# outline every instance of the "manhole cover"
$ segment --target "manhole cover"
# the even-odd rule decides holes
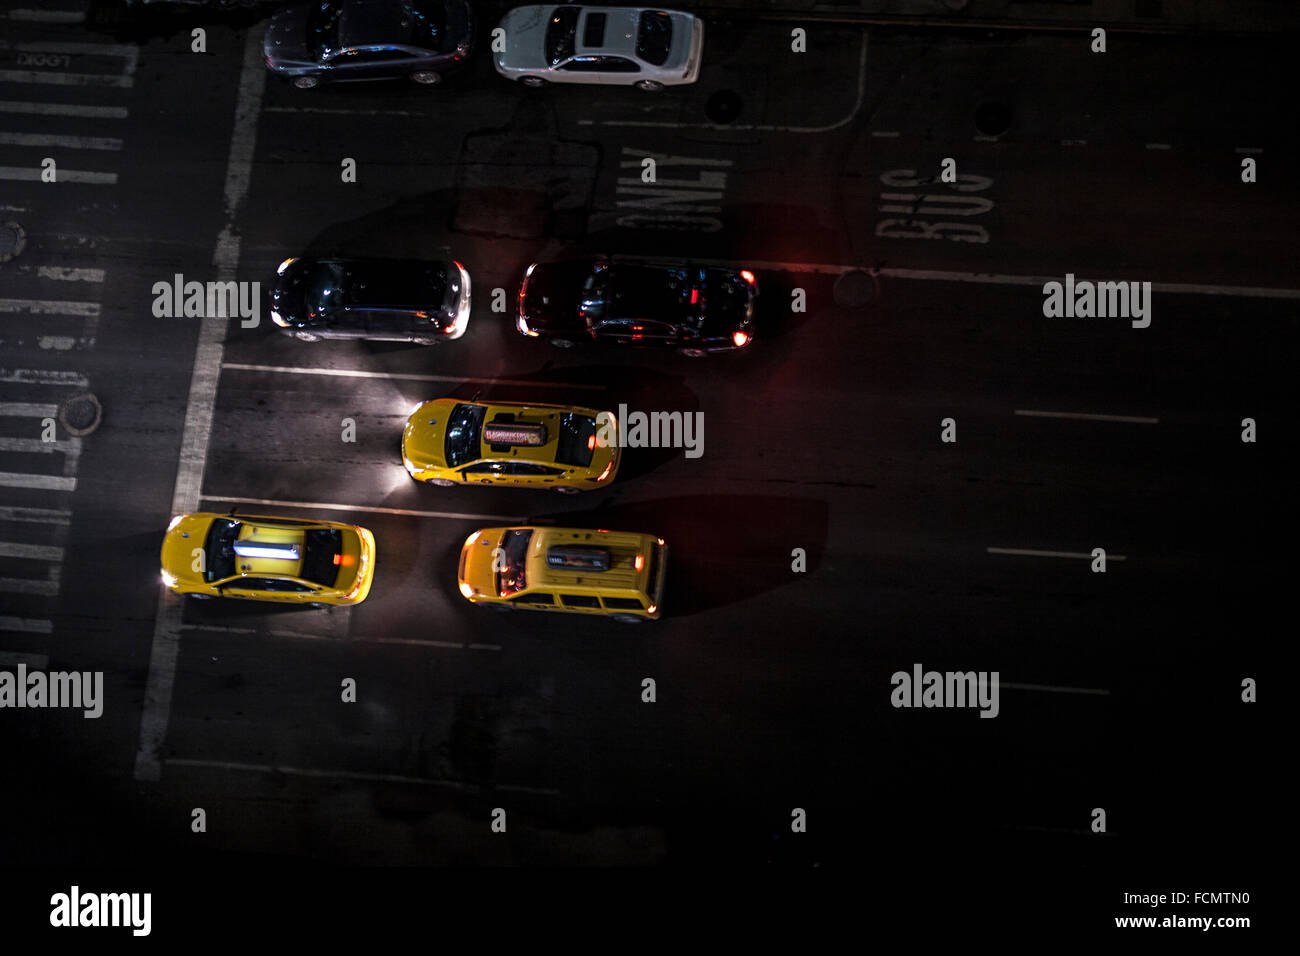
[[[836,304],[842,307],[855,308],[863,307],[879,296],[879,280],[873,275],[863,270],[851,270],[844,273],[836,279],[833,288],[833,298]]]
[[[25,248],[26,240],[25,230],[16,222],[9,221],[0,224],[0,262],[6,262],[20,255]]]
[[[997,102],[983,103],[977,108],[975,120],[977,128],[981,134],[988,136],[1000,136],[1008,130],[1012,121],[1012,116],[1010,107],[1003,103]]]
[[[726,124],[735,120],[739,115],[743,107],[743,102],[740,96],[735,91],[723,89],[713,93],[706,102],[705,111],[706,117],[715,124]]]
[[[92,393],[84,392],[73,396],[63,402],[59,409],[59,421],[70,435],[80,437],[90,434],[99,426],[102,416],[102,408],[98,399]]]

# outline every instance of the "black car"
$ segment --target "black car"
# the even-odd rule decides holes
[[[437,84],[446,73],[460,66],[472,50],[472,21],[468,0],[325,0],[282,10],[273,16],[263,43],[267,68],[301,88],[312,88],[323,82],[374,80],[407,76],[420,84]]]
[[[673,348],[690,357],[741,348],[753,340],[754,302],[759,290],[752,271],[702,266],[684,262],[632,262],[602,258],[532,265],[526,271],[518,298],[517,329],[528,337],[547,337],[554,346],[568,347],[585,340],[643,347]]]
[[[280,264],[270,292],[271,319],[289,334],[306,341],[334,338],[365,339],[433,344],[460,338],[469,320],[471,291],[470,276],[459,262],[394,259],[327,259],[291,258]]]

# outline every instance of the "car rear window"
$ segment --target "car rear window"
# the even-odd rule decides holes
[[[638,57],[654,65],[662,65],[667,61],[671,47],[672,33],[672,21],[669,15],[660,11],[645,11],[641,15],[638,33],[636,50]]]
[[[494,558],[498,563],[496,574],[497,591],[500,597],[508,597],[527,588],[526,577],[526,562],[529,544],[533,533],[532,529],[511,529],[504,534],[500,547],[502,552]]]
[[[311,529],[304,532],[306,550],[300,575],[305,580],[325,586],[331,586],[338,580],[342,549],[341,531],[335,529]]]
[[[588,48],[599,47],[603,45],[607,17],[606,13],[589,12],[584,23],[583,36],[583,45]]]
[[[581,8],[575,7],[559,7],[554,10],[545,35],[545,54],[549,63],[554,66],[574,55],[577,23]]]
[[[613,610],[646,610],[640,600],[634,599],[603,597],[602,599],[606,608]]]
[[[565,413],[560,416],[560,425],[556,455],[556,463],[577,467],[585,468],[590,466],[594,454],[596,429],[595,419],[589,416],[572,413]]]

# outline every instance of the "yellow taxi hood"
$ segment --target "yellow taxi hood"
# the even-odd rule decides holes
[[[204,583],[203,572],[193,570],[196,560],[195,549],[205,549],[208,532],[214,520],[219,519],[218,515],[201,513],[182,516],[166,534],[162,545],[160,561],[162,570],[176,578],[178,582]]]
[[[403,454],[423,469],[446,468],[445,451],[445,428],[447,419],[456,403],[443,400],[432,400],[419,405],[408,419],[403,435]]]
[[[463,547],[459,567],[459,577],[461,582],[467,584],[479,593],[496,596],[494,556],[506,528],[491,528],[481,530],[470,536]]]

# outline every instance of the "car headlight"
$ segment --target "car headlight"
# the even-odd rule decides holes
[[[297,261],[297,257],[292,257],[283,261],[277,268],[277,275],[283,275],[287,270],[290,265]]]
[[[180,523],[184,516],[182,515],[176,515],[171,519],[167,528],[167,531],[171,531]]]
[[[275,324],[281,327],[288,327],[289,323],[285,321],[279,312],[272,308],[269,313],[272,320]]]
[[[164,585],[169,588],[174,587],[178,579],[173,575],[168,573],[165,569],[161,571],[161,578]]]
[[[404,466],[408,472],[413,475],[420,469],[417,466],[410,458],[403,454],[403,462]]]

